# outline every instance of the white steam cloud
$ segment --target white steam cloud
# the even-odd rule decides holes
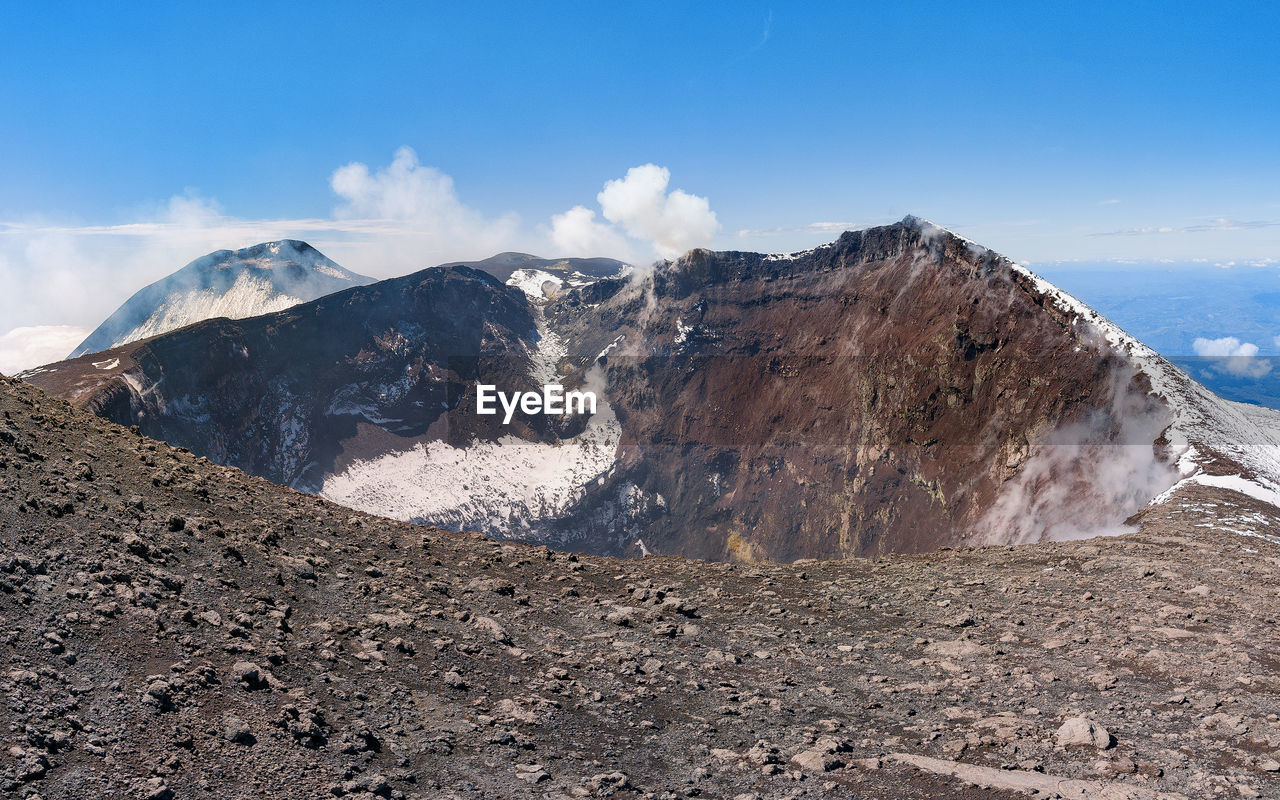
[[[1215,368],[1240,377],[1260,378],[1270,372],[1271,364],[1266,360],[1256,359],[1259,349],[1257,345],[1247,342],[1241,342],[1238,338],[1229,336],[1215,339],[1196,338],[1193,343],[1193,349],[1197,356],[1214,359]]]
[[[973,528],[973,541],[977,544],[1020,544],[1048,540],[1059,541],[1132,532],[1123,522],[1178,480],[1178,471],[1158,453],[1155,443],[1172,418],[1166,407],[1132,383],[1133,370],[1120,370],[1112,379],[1111,402],[1083,421],[1062,426],[1030,443],[1027,455],[1016,476],[1001,487],[998,497]]]
[[[600,255],[586,248],[615,247],[623,243],[622,235],[645,244],[661,258],[674,258],[693,248],[709,246],[721,226],[707,199],[678,189],[668,192],[670,170],[651,163],[629,169],[623,178],[607,181],[597,197],[605,222],[595,220],[595,212],[580,205],[553,217],[551,235],[558,248],[573,249],[565,255]]]
[[[383,275],[389,269],[395,273],[407,272],[451,260],[482,258],[516,245],[520,218],[511,212],[492,219],[463,203],[458,196],[452,177],[433,167],[422,165],[412,147],[401,147],[396,152],[390,165],[374,172],[365,163],[353,162],[334,170],[330,181],[331,189],[344,201],[334,211],[335,219],[342,221],[377,222],[396,234],[367,241],[361,258],[366,261],[376,258]]]
[[[629,261],[634,260],[632,247],[620,233],[611,226],[597,221],[595,211],[579,205],[552,217],[551,237],[556,253],[568,256],[591,256],[608,255]]]
[[[380,242],[381,264],[393,266],[400,271],[456,259],[484,257],[504,249],[519,248],[561,256],[613,256],[627,261],[650,254],[672,259],[692,248],[710,245],[720,226],[707,198],[676,189],[669,192],[670,170],[651,163],[629,169],[623,178],[607,181],[597,196],[602,218],[583,204],[552,216],[548,242],[521,233],[519,219],[513,212],[491,219],[460,201],[452,177],[433,167],[422,165],[413,149],[404,146],[396,152],[390,165],[375,171],[356,161],[333,171],[330,187],[344,202],[335,209],[336,220],[397,223],[403,228],[395,239]],[[405,263],[405,254],[412,254],[417,263]],[[433,256],[423,262],[426,252]]]
[[[675,257],[692,248],[709,244],[720,226],[707,198],[689,194],[681,190],[665,192],[670,180],[670,170],[653,164],[630,168],[624,178],[609,181],[597,197],[606,219],[622,226],[631,237],[650,239],[660,255],[667,258]]]

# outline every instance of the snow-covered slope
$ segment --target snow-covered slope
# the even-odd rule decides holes
[[[566,258],[550,259],[520,252],[504,252],[483,260],[445,263],[439,266],[466,266],[481,270],[509,283],[511,278],[517,273],[523,273],[525,277],[536,272],[557,276],[570,286],[580,286],[603,278],[624,277],[633,269],[630,265],[614,259],[604,258]]]
[[[234,251],[222,250],[203,256],[163,279],[140,290],[107,319],[68,357],[73,358],[175,330],[203,320],[218,317],[241,319],[273,312],[354,286],[372,283],[372,279],[346,270],[303,241],[281,240]]]
[[[564,268],[555,273],[543,269],[531,268],[515,269],[506,280],[506,284],[520,289],[534,302],[552,299],[557,295],[569,289],[583,287],[607,278],[622,279],[632,274],[632,268],[628,265],[622,265],[615,274],[603,276],[589,274],[573,269]]]

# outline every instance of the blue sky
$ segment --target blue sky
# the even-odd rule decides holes
[[[706,200],[708,212],[669,244],[695,242],[725,249],[790,250],[830,240],[837,230],[921,214],[1020,260],[1262,260],[1280,257],[1280,7],[1272,3],[743,3],[337,4],[6,4],[6,41],[0,55],[0,295],[23,299],[0,304],[0,332],[17,325],[93,325],[133,291],[208,250],[286,236],[308,238],[346,266],[380,278],[449,258],[488,256],[490,247],[553,253],[559,243],[616,248],[637,261],[665,251],[655,225],[682,224],[672,192]],[[649,216],[612,220],[597,196],[604,185],[647,163],[669,171]],[[367,164],[368,181],[345,195],[335,189],[335,171],[351,163]],[[579,236],[556,236],[555,215],[583,206]],[[410,201],[388,201],[404,188],[388,170],[404,146],[415,159],[400,162]]]

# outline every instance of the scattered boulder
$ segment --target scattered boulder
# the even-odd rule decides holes
[[[1082,716],[1078,716],[1067,719],[1057,731],[1055,737],[1057,744],[1062,747],[1085,746],[1093,747],[1099,750],[1106,750],[1113,746],[1114,738],[1107,730],[1093,720]]]
[[[222,735],[225,740],[236,744],[249,745],[257,743],[248,724],[238,716],[228,715],[223,718]]]
[[[251,691],[268,688],[269,682],[260,667],[252,662],[238,661],[232,667],[231,672],[233,680],[245,688]]]

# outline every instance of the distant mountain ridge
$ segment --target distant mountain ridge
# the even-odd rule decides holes
[[[273,312],[354,286],[372,283],[373,279],[345,269],[302,240],[285,240],[263,243],[238,250],[220,250],[198,258],[177,271],[137,292],[108,318],[67,357],[74,358],[168,332],[213,317],[240,319]]]
[[[828,245],[792,254],[694,251],[629,277],[566,279],[582,272],[514,253],[496,259],[508,279],[464,265],[433,268],[248,320],[213,320],[173,333],[25,373],[23,378],[87,409],[225,464],[379,515],[597,553],[655,553],[750,561],[916,552],[969,543],[1002,544],[1118,532],[1132,515],[1199,484],[1232,489],[1280,507],[1280,414],[1222,400],[1084,305],[1003,256],[910,216],[898,224],[847,233]],[[600,392],[599,413],[567,420],[519,413],[509,426],[474,412],[478,382],[521,391],[552,382]]]
[[[519,272],[539,271],[549,273],[561,279],[571,278],[576,274],[583,279],[597,279],[615,277],[629,270],[631,265],[615,259],[599,257],[587,258],[568,258],[550,259],[519,252],[502,252],[486,259],[471,261],[458,261],[441,264],[442,267],[463,266],[481,270],[507,282]]]

